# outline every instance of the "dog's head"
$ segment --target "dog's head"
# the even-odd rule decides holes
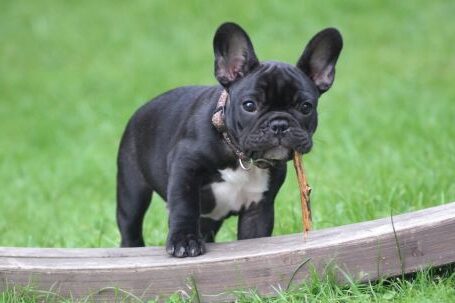
[[[291,158],[293,150],[303,153],[309,152],[312,146],[312,136],[317,126],[317,106],[319,96],[330,88],[334,80],[335,72],[335,65],[342,48],[342,38],[338,30],[331,28],[325,29],[315,35],[309,42],[295,66],[279,62],[260,62],[257,58],[252,44],[246,32],[239,25],[232,23],[224,23],[217,30],[214,39],[215,65],[215,76],[222,86],[229,92],[230,100],[225,109],[225,124],[229,133],[244,152],[253,159],[279,160],[287,160]]]

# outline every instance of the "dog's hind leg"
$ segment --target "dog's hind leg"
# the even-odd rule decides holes
[[[117,222],[121,236],[121,247],[140,247],[145,245],[143,238],[142,228],[144,216],[150,204],[152,195],[152,189],[146,183],[137,165],[129,154],[119,155],[117,181]]]

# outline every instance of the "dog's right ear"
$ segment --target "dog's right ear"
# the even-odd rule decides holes
[[[215,34],[213,43],[215,58],[215,76],[221,85],[227,88],[234,82],[245,75],[259,64],[250,39],[244,30],[238,25],[234,23],[223,23],[217,30]]]

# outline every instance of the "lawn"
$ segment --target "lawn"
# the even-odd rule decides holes
[[[228,2],[194,1],[19,1],[1,0],[0,8],[0,246],[59,247],[118,247],[119,237],[115,221],[115,195],[116,155],[120,136],[129,117],[141,104],[160,93],[177,86],[192,84],[216,84],[213,74],[212,36],[217,26],[227,20],[238,22],[249,32],[259,58],[295,63],[307,41],[322,28],[335,25],[342,32],[345,45],[339,60],[334,87],[321,98],[318,110],[320,121],[312,153],[304,158],[313,193],[312,200],[315,229],[362,221],[436,205],[455,200],[455,1],[248,1],[232,0]],[[403,302],[450,301],[455,297],[455,279],[449,274],[422,273],[416,280],[339,288],[326,281],[305,285],[300,290],[275,298],[276,302],[299,302],[303,299],[329,301],[380,301],[389,298]],[[275,235],[299,232],[301,228],[298,189],[291,169],[276,203]],[[155,197],[145,221],[145,238],[148,245],[163,245],[168,230],[164,203]],[[223,241],[235,240],[236,219],[232,218],[223,227],[217,239]],[[3,293],[0,302],[20,302],[22,294]],[[330,296],[310,297],[317,289],[330,291]]]

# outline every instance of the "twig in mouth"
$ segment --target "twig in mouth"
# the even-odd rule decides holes
[[[309,230],[311,230],[312,223],[310,198],[311,188],[308,184],[303,168],[302,162],[302,158],[301,154],[294,150],[294,155],[293,160],[295,168],[299,186],[301,202],[302,215],[302,219],[304,234],[304,238],[306,239]]]

